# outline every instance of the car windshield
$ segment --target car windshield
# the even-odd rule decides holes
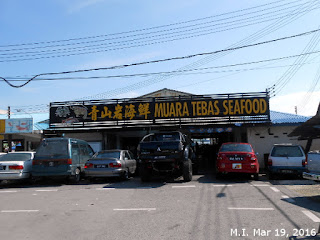
[[[32,155],[29,153],[9,153],[5,155],[3,155],[0,157],[0,161],[26,161],[30,159],[31,159]]]
[[[271,156],[276,157],[303,157],[303,152],[301,150],[299,146],[275,146],[272,151]]]
[[[68,150],[68,143],[66,140],[62,141],[60,140],[52,141],[48,141],[44,140],[41,144],[37,150],[36,155],[36,157],[52,157],[67,158],[69,157]]]
[[[99,152],[93,157],[96,158],[115,158],[119,159],[120,157],[120,151],[116,151],[112,152]]]
[[[252,149],[250,145],[246,144],[226,144],[222,145],[222,146],[220,150],[220,152],[252,152]]]

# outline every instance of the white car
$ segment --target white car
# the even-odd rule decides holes
[[[271,150],[268,160],[269,178],[272,179],[275,175],[292,174],[302,176],[302,174],[305,170],[306,163],[306,156],[303,149],[300,145],[286,144],[275,144]]]
[[[5,180],[14,180],[27,179],[31,177],[32,162],[34,157],[35,152],[10,152],[10,153],[3,155],[0,156],[0,181]]]

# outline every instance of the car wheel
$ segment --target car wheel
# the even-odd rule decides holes
[[[69,181],[72,183],[79,183],[81,178],[81,171],[78,167],[75,171],[75,175],[69,177]]]
[[[127,169],[124,173],[123,171],[122,178],[124,180],[128,180],[129,178],[129,169]]]
[[[188,159],[188,161],[183,162],[183,178],[185,182],[188,182],[192,180],[192,163],[190,159]]]

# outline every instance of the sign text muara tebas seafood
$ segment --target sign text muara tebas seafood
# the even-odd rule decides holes
[[[66,123],[70,124],[84,122],[126,121],[144,120],[197,118],[218,117],[252,116],[269,115],[269,105],[267,96],[263,96],[236,98],[220,98],[216,99],[203,96],[200,97],[171,98],[150,98],[142,101],[130,99],[104,102],[95,101],[83,102],[75,102],[56,105],[52,104],[50,110],[50,123]]]

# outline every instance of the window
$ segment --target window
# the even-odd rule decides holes
[[[272,151],[271,156],[276,157],[301,157],[303,156],[303,152],[302,152],[300,147],[298,146],[275,146]]]
[[[131,159],[130,154],[129,156],[128,152],[125,152],[124,158],[127,158],[129,161]]]
[[[224,146],[223,144],[220,150],[220,152],[252,152],[252,149],[250,145],[246,144],[225,144]]]
[[[115,158],[119,159],[120,157],[120,151],[112,151],[108,152],[98,152],[95,156],[95,158]]]
[[[38,157],[54,157],[65,158],[69,158],[68,149],[68,143],[66,140],[62,140],[50,141],[44,140],[41,144],[37,150],[36,155]]]
[[[0,161],[26,161],[31,159],[31,154],[27,153],[11,153],[3,155],[0,159]]]

